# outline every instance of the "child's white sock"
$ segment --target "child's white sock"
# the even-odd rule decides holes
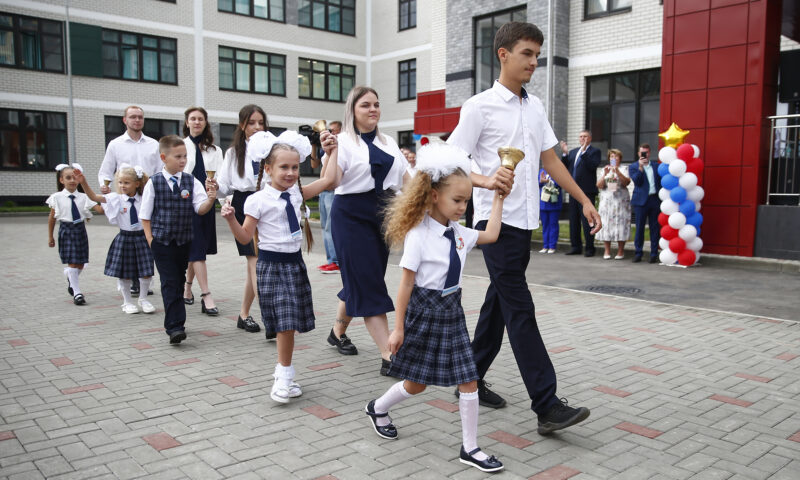
[[[81,271],[79,268],[69,267],[65,269],[70,285],[73,290],[73,295],[75,296],[82,293],[80,289],[79,282],[78,278]]]
[[[478,447],[477,442],[478,415],[479,409],[479,400],[478,391],[468,393],[461,392],[459,396],[459,409],[462,426],[462,441],[464,449],[468,453]],[[472,456],[478,460],[485,460],[489,456],[481,451]]]
[[[152,278],[153,277],[145,278],[139,277],[140,284],[140,288],[139,299],[144,300],[147,298],[150,285]]]
[[[404,381],[399,381],[390,387],[382,396],[375,400],[374,407],[374,411],[377,413],[386,413],[395,405],[412,396],[412,394],[408,393],[404,387]],[[387,426],[390,422],[389,417],[378,417],[375,419],[378,426]]]
[[[275,368],[274,376],[275,380],[279,385],[284,386],[288,388],[294,378],[295,374],[295,370],[293,366],[294,365],[284,366],[278,363]]]
[[[123,300],[124,304],[133,304],[133,300],[131,295],[130,290],[132,283],[132,279],[118,279],[118,290],[121,294],[123,296]]]

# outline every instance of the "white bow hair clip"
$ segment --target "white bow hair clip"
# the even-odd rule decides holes
[[[142,167],[139,165],[133,166],[127,163],[123,163],[121,164],[120,164],[118,169],[119,171],[130,168],[134,170],[137,177],[137,178],[141,179],[143,176],[144,171]]]
[[[425,172],[430,176],[433,183],[437,182],[453,173],[457,169],[461,169],[465,174],[469,174],[471,170],[471,161],[467,153],[458,147],[449,144],[436,142],[438,143],[430,143],[420,148],[417,153],[416,162],[416,170],[420,172]]]
[[[292,130],[283,131],[278,137],[269,132],[265,131],[255,132],[248,141],[246,155],[247,159],[252,162],[259,162],[269,154],[275,144],[280,143],[289,145],[296,149],[300,156],[300,164],[311,154],[311,145],[308,138]]]
[[[65,168],[69,168],[71,166],[67,164],[59,164],[55,167],[55,171],[59,172]]]

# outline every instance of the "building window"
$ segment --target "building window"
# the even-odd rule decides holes
[[[318,100],[325,100],[339,102],[344,102],[347,95],[355,83],[355,66],[351,65],[333,63],[315,60],[300,58],[299,62],[298,75],[299,97]]]
[[[495,34],[503,24],[513,21],[525,22],[527,18],[527,7],[523,5],[512,9],[494,13],[489,15],[475,18],[474,23],[474,55],[475,75],[474,94],[492,87],[494,80],[499,77],[500,69],[500,64],[493,46]]]
[[[143,129],[143,133],[148,136],[157,140],[166,135],[176,135],[183,136],[181,130],[181,122],[174,120],[168,120],[145,117],[145,123]],[[125,133],[126,129],[121,116],[104,116],[105,138],[105,144]]]
[[[24,170],[50,170],[60,163],[68,163],[66,114],[62,113],[11,109],[2,108],[0,112],[0,150],[2,154],[1,165],[3,169]]]
[[[416,19],[417,1],[415,0],[399,0],[399,30],[404,30],[417,27]]]
[[[281,55],[219,46],[219,89],[224,90],[229,90],[285,96],[286,72],[285,65],[286,57]]]
[[[587,84],[587,124],[592,133],[592,145],[604,152],[613,147],[622,151],[625,159],[633,160],[636,156],[638,144],[649,143],[654,149],[658,144],[660,88],[660,69],[647,70],[621,73],[586,78]]]
[[[102,29],[102,45],[103,73],[104,77],[147,82],[177,84],[176,57],[176,39],[138,34],[106,29]]]
[[[416,62],[415,58],[410,60],[402,61],[398,63],[399,71],[399,95],[398,97],[400,101],[412,99],[416,98]]]
[[[632,0],[585,0],[584,5],[584,17],[587,19],[627,12],[631,10]]]
[[[64,50],[63,45],[62,22],[48,20],[25,16],[0,13],[0,65],[52,72],[64,72]]]
[[[414,152],[416,148],[416,143],[413,136],[414,134],[413,130],[408,130],[406,131],[398,131],[398,146],[401,148],[406,148]]]
[[[218,11],[232,13],[282,22],[285,22],[285,0],[218,0]]]
[[[355,0],[299,0],[298,17],[298,25],[308,27],[351,35],[355,35]]]

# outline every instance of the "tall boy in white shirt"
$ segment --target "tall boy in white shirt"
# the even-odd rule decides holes
[[[527,94],[522,85],[529,82],[536,66],[543,42],[542,32],[531,23],[509,22],[499,29],[494,40],[494,48],[501,65],[500,77],[491,88],[467,100],[462,107],[459,124],[447,141],[469,152],[472,157],[476,230],[484,229],[490,213],[493,190],[498,189],[505,195],[501,231],[498,241],[482,249],[491,280],[475,331],[472,344],[479,375],[479,396],[481,404],[496,408],[505,406],[505,399],[488,389],[483,378],[501,347],[504,329],[508,329],[509,339],[523,379],[532,402],[531,408],[538,416],[538,433],[544,434],[573,425],[589,417],[589,409],[570,407],[556,396],[556,375],[537,326],[532,298],[528,289],[525,273],[530,257],[531,232],[539,223],[539,194],[538,175],[540,163],[553,179],[583,206],[583,214],[593,226],[593,233],[601,228],[600,217],[591,202],[577,185],[553,149],[557,142],[540,100]],[[523,151],[526,155],[513,172],[501,167],[497,149],[502,146],[513,146]]]

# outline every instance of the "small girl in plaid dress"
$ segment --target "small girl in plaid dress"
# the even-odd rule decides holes
[[[257,229],[259,253],[256,268],[256,275],[259,303],[265,330],[269,332],[277,332],[278,361],[273,376],[275,380],[270,395],[275,402],[284,403],[303,394],[300,387],[294,380],[295,372],[292,362],[295,332],[307,332],[315,328],[311,289],[301,251],[303,232],[298,221],[302,206],[305,213],[305,200],[316,196],[333,184],[337,163],[336,138],[327,131],[322,133],[321,140],[326,147],[334,147],[328,161],[332,163],[325,176],[303,188],[299,181],[299,164],[311,153],[311,146],[307,138],[293,131],[286,131],[277,137],[268,132],[257,132],[250,137],[247,148],[247,158],[260,164],[256,192],[248,197],[244,204],[245,221],[240,225],[235,219],[233,207],[228,202],[221,211],[236,239],[243,244],[250,243]],[[306,217],[305,226],[307,244],[309,251],[313,242]],[[265,175],[270,180],[262,187],[262,181]]]
[[[60,223],[58,236],[59,252],[62,263],[67,265],[64,270],[64,274],[67,278],[69,294],[73,296],[74,305],[83,305],[87,302],[81,291],[79,283],[79,276],[89,258],[88,238],[84,221],[92,217],[93,208],[97,213],[102,213],[102,208],[92,201],[82,192],[78,190],[79,182],[76,173],[80,173],[81,167],[76,163],[71,166],[66,164],[60,164],[56,167],[58,191],[52,195],[46,200],[46,204],[51,208],[48,223],[48,243],[51,248],[55,246],[53,234],[56,221]]]
[[[474,360],[461,302],[460,284],[462,268],[468,252],[477,244],[491,243],[497,240],[500,230],[503,201],[499,194],[495,195],[489,220],[484,232],[460,226],[459,220],[465,211],[472,192],[470,177],[470,161],[466,153],[456,147],[445,144],[430,144],[421,148],[417,156],[416,174],[401,196],[395,199],[387,215],[386,235],[389,245],[404,241],[404,250],[400,265],[403,269],[396,305],[395,327],[389,338],[389,348],[394,357],[388,374],[405,380],[395,384],[382,396],[369,402],[365,409],[377,434],[383,438],[397,439],[397,431],[388,415],[390,408],[402,401],[425,390],[427,385],[451,386],[457,384],[460,392],[459,407],[462,424],[462,445],[459,461],[487,472],[500,471],[504,465],[493,456],[488,456],[477,447],[478,403],[477,381],[479,377]]]
[[[127,314],[139,314],[139,306],[146,313],[154,313],[156,309],[147,298],[149,288],[154,271],[154,262],[152,253],[144,234],[143,228],[138,218],[138,213],[141,209],[141,193],[149,178],[140,166],[133,167],[127,164],[121,164],[116,174],[118,192],[98,196],[91,188],[83,175],[79,173],[78,178],[89,199],[104,205],[104,211],[111,224],[120,226],[120,232],[113,240],[108,252],[104,274],[117,278],[117,288],[123,297],[122,311]],[[137,306],[133,301],[130,291],[134,277],[140,280],[140,293]]]

